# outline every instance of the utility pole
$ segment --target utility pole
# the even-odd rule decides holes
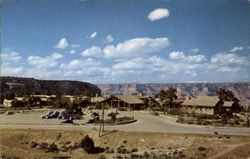
[[[99,132],[99,136],[100,138],[101,129],[102,127],[102,132],[104,132],[104,107],[102,105],[102,114],[100,123]]]

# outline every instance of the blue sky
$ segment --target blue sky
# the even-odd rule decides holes
[[[2,28],[1,43],[1,75],[8,76],[31,77],[41,79],[61,79],[85,81],[98,84],[107,83],[140,83],[195,82],[250,82],[250,3],[246,0],[162,0],[2,0],[1,24]]]

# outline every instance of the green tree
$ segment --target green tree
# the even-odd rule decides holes
[[[164,113],[169,110],[171,109],[175,109],[178,108],[179,104],[174,101],[174,100],[178,98],[177,97],[176,93],[177,93],[176,89],[172,88],[168,88],[170,89],[165,90],[167,91],[161,90],[160,93],[159,93],[155,96],[158,97],[162,102],[163,100],[163,105],[162,105]]]
[[[232,92],[232,91],[227,90],[220,88],[216,91],[218,92],[216,93],[218,97],[224,101],[232,101],[239,102],[239,101],[234,95]]]

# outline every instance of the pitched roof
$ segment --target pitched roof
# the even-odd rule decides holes
[[[223,106],[226,107],[233,107],[231,106],[235,103],[232,101],[222,101],[224,102]]]
[[[102,102],[103,101],[107,98],[103,97],[92,97],[91,100],[92,103],[98,102]]]
[[[137,97],[135,96],[114,96],[117,98],[129,104],[144,104],[144,102]]]
[[[216,106],[220,100],[217,96],[200,96],[197,98],[193,98],[189,100],[184,100],[182,104],[180,105],[191,106],[197,106],[212,107]]]

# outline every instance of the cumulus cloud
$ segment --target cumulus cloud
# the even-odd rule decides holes
[[[217,71],[222,72],[236,72],[240,70],[242,68],[240,67],[231,67],[231,68],[228,66],[221,66],[223,67],[219,67],[217,70]]]
[[[57,59],[59,59],[63,57],[64,56],[58,53],[53,53],[52,56],[52,58]]]
[[[182,64],[176,64],[158,56],[152,56],[148,58],[136,57],[131,59],[125,60],[121,62],[117,63],[112,66],[113,73],[119,71],[117,72],[121,71],[122,73],[126,73],[126,71],[134,72],[137,73],[141,72],[145,72],[146,69],[148,73],[156,72],[154,71],[161,72],[175,73],[177,72],[182,68]]]
[[[185,58],[185,54],[183,52],[175,51],[176,52],[172,52],[169,54],[169,58],[175,60],[184,59]]]
[[[102,51],[100,47],[96,46],[92,46],[92,47],[85,50],[80,54],[83,56],[88,56],[97,57],[101,57],[102,55]]]
[[[57,62],[54,58],[50,57],[45,57],[33,56],[29,56],[27,59],[28,63],[31,65],[33,65],[39,68],[46,67],[53,67],[57,65]]]
[[[229,51],[231,52],[234,52],[243,50],[243,47],[241,46],[237,46],[233,48]]]
[[[199,63],[205,61],[206,59],[205,55],[195,55],[193,56],[188,56],[184,59],[188,62],[191,63],[191,62],[195,62]]]
[[[95,38],[97,36],[97,32],[93,32],[90,36],[91,39]]]
[[[70,53],[71,54],[75,54],[77,52],[74,50],[70,50],[69,54]]]
[[[235,54],[217,53],[219,54],[214,55],[211,59],[211,63],[216,64],[226,65],[229,64],[245,64],[249,63],[247,57],[243,56],[239,56]]]
[[[15,75],[19,74],[23,72],[23,67],[14,67],[11,66],[7,67],[3,67],[1,70],[1,74],[4,75]]]
[[[106,41],[108,42],[112,42],[114,40],[111,34],[110,34],[106,36]]]
[[[67,47],[68,47],[69,44],[68,43],[66,38],[62,38],[58,43],[58,44],[54,46],[54,48],[65,49]]]
[[[197,52],[201,51],[200,50],[199,48],[194,48],[196,49],[192,49],[191,51],[196,53]]]
[[[169,42],[168,38],[164,37],[162,38],[158,38],[154,39],[148,38],[137,38],[129,40],[126,41],[122,43],[118,43],[116,46],[112,45],[109,45],[105,47],[103,51],[104,53],[104,57],[107,58],[127,57],[129,57],[139,55],[147,54],[151,53],[156,52],[165,48],[168,46],[169,46]]]
[[[10,61],[18,61],[22,59],[22,57],[18,54],[20,53],[15,52],[11,52],[7,54],[8,53],[5,53],[1,54],[1,57],[3,62]]]
[[[159,8],[154,10],[148,14],[148,19],[151,21],[153,21],[168,17],[170,13],[169,13],[168,9],[163,8]]]
[[[60,65],[60,68],[69,69],[81,69],[83,67],[88,67],[97,66],[101,64],[98,62],[97,62],[91,58],[87,58],[89,59],[77,59],[71,60],[68,64],[64,64],[64,63]]]
[[[62,58],[64,56],[58,53],[54,53],[50,56],[43,57],[37,56],[29,56],[27,59],[28,63],[31,65],[33,65],[38,68],[43,68],[43,67],[47,68],[51,68],[56,66],[59,63],[55,60]]]
[[[199,63],[205,61],[206,59],[205,55],[201,55],[185,56],[186,55],[182,52],[176,51],[175,52],[171,52],[169,55],[169,58],[173,60],[180,60],[188,62],[188,63],[195,62]]]

